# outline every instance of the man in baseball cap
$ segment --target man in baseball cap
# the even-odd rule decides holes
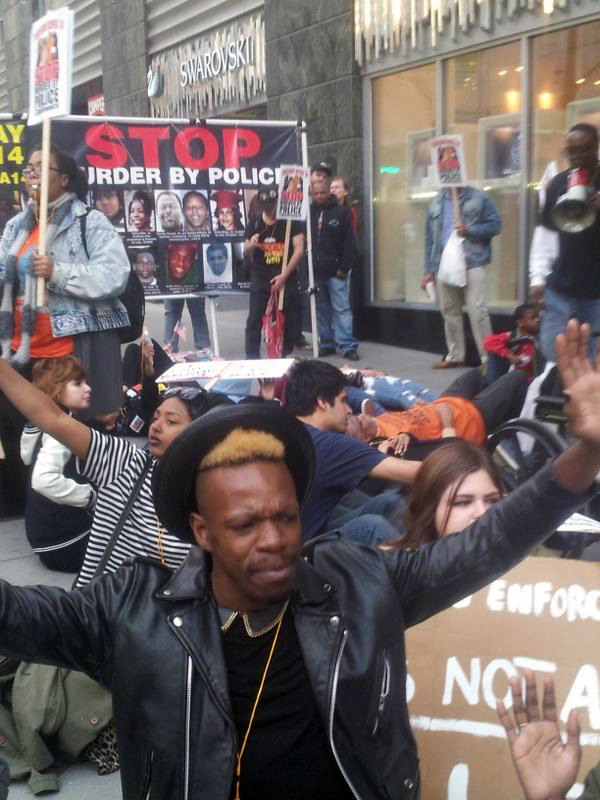
[[[324,180],[330,183],[333,173],[332,169],[327,162],[321,161],[311,167],[310,178],[311,184],[315,181]]]

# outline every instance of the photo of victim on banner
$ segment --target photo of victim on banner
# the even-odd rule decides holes
[[[278,219],[302,221],[306,219],[308,204],[310,169],[297,165],[281,165],[278,202],[276,215]]]
[[[257,191],[272,187],[276,195],[280,177],[280,164],[297,161],[300,156],[300,135],[295,125],[262,126],[258,123],[245,125],[175,123],[168,120],[113,120],[109,118],[69,117],[52,123],[52,144],[71,154],[84,170],[89,183],[88,206],[103,213],[123,240],[133,269],[140,278],[146,295],[151,297],[248,291],[250,284],[248,262],[244,260],[243,247],[247,226],[256,213]],[[306,204],[306,182],[291,183],[295,199]],[[27,129],[28,142],[32,144],[41,138],[41,132],[36,127]],[[302,174],[302,167],[290,167],[296,173]]]
[[[32,25],[30,43],[30,63],[29,110],[28,125],[34,125],[45,119],[70,114],[71,93],[73,23],[74,13],[70,8],[63,8],[47,14]]]
[[[448,135],[431,139],[430,143],[434,182],[440,188],[465,186],[467,181],[463,142],[463,135]]]

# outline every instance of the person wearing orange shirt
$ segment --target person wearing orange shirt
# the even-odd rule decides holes
[[[423,442],[452,437],[462,438],[479,445],[483,444],[486,436],[502,423],[519,415],[525,398],[528,383],[526,375],[520,371],[512,371],[500,377],[491,387],[483,388],[485,384],[483,377],[478,369],[471,369],[460,375],[432,404],[417,403],[407,411],[385,412],[375,417],[365,413],[353,417],[348,427],[348,433],[368,443],[382,438],[384,448],[392,447],[399,455],[405,452],[412,439]]]

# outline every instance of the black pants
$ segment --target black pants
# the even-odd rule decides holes
[[[37,553],[40,560],[49,570],[70,573],[79,573],[82,565],[87,547],[89,535],[84,536],[72,544],[60,549],[44,552]]]
[[[249,311],[246,323],[245,340],[245,351],[247,359],[259,359],[261,342],[262,318],[265,313],[270,294],[270,286],[257,286],[251,285],[249,300]],[[284,358],[293,351],[296,337],[296,318],[298,294],[295,287],[290,292],[290,286],[286,285],[283,310],[285,318],[283,353]],[[291,283],[292,279],[287,283]]]
[[[478,409],[483,417],[486,433],[491,433],[501,424],[508,420],[519,416],[527,393],[528,381],[524,372],[520,370],[514,370],[500,377],[485,389],[486,382],[478,368],[472,368],[461,375],[439,396],[457,396],[471,401]]]

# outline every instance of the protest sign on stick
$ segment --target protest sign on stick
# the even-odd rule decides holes
[[[51,119],[70,114],[72,73],[74,12],[66,7],[49,13],[32,24],[30,39],[29,111],[27,124],[34,125],[42,122],[42,160],[40,180],[34,201],[37,205],[39,224],[39,240],[38,251],[40,255],[46,255],[46,241],[49,163],[51,138]],[[36,282],[36,304],[38,308],[44,306],[45,283],[43,278],[38,278]]]
[[[431,139],[431,155],[435,185],[440,189],[450,187],[461,187],[467,185],[467,179],[462,135],[447,135]]]

